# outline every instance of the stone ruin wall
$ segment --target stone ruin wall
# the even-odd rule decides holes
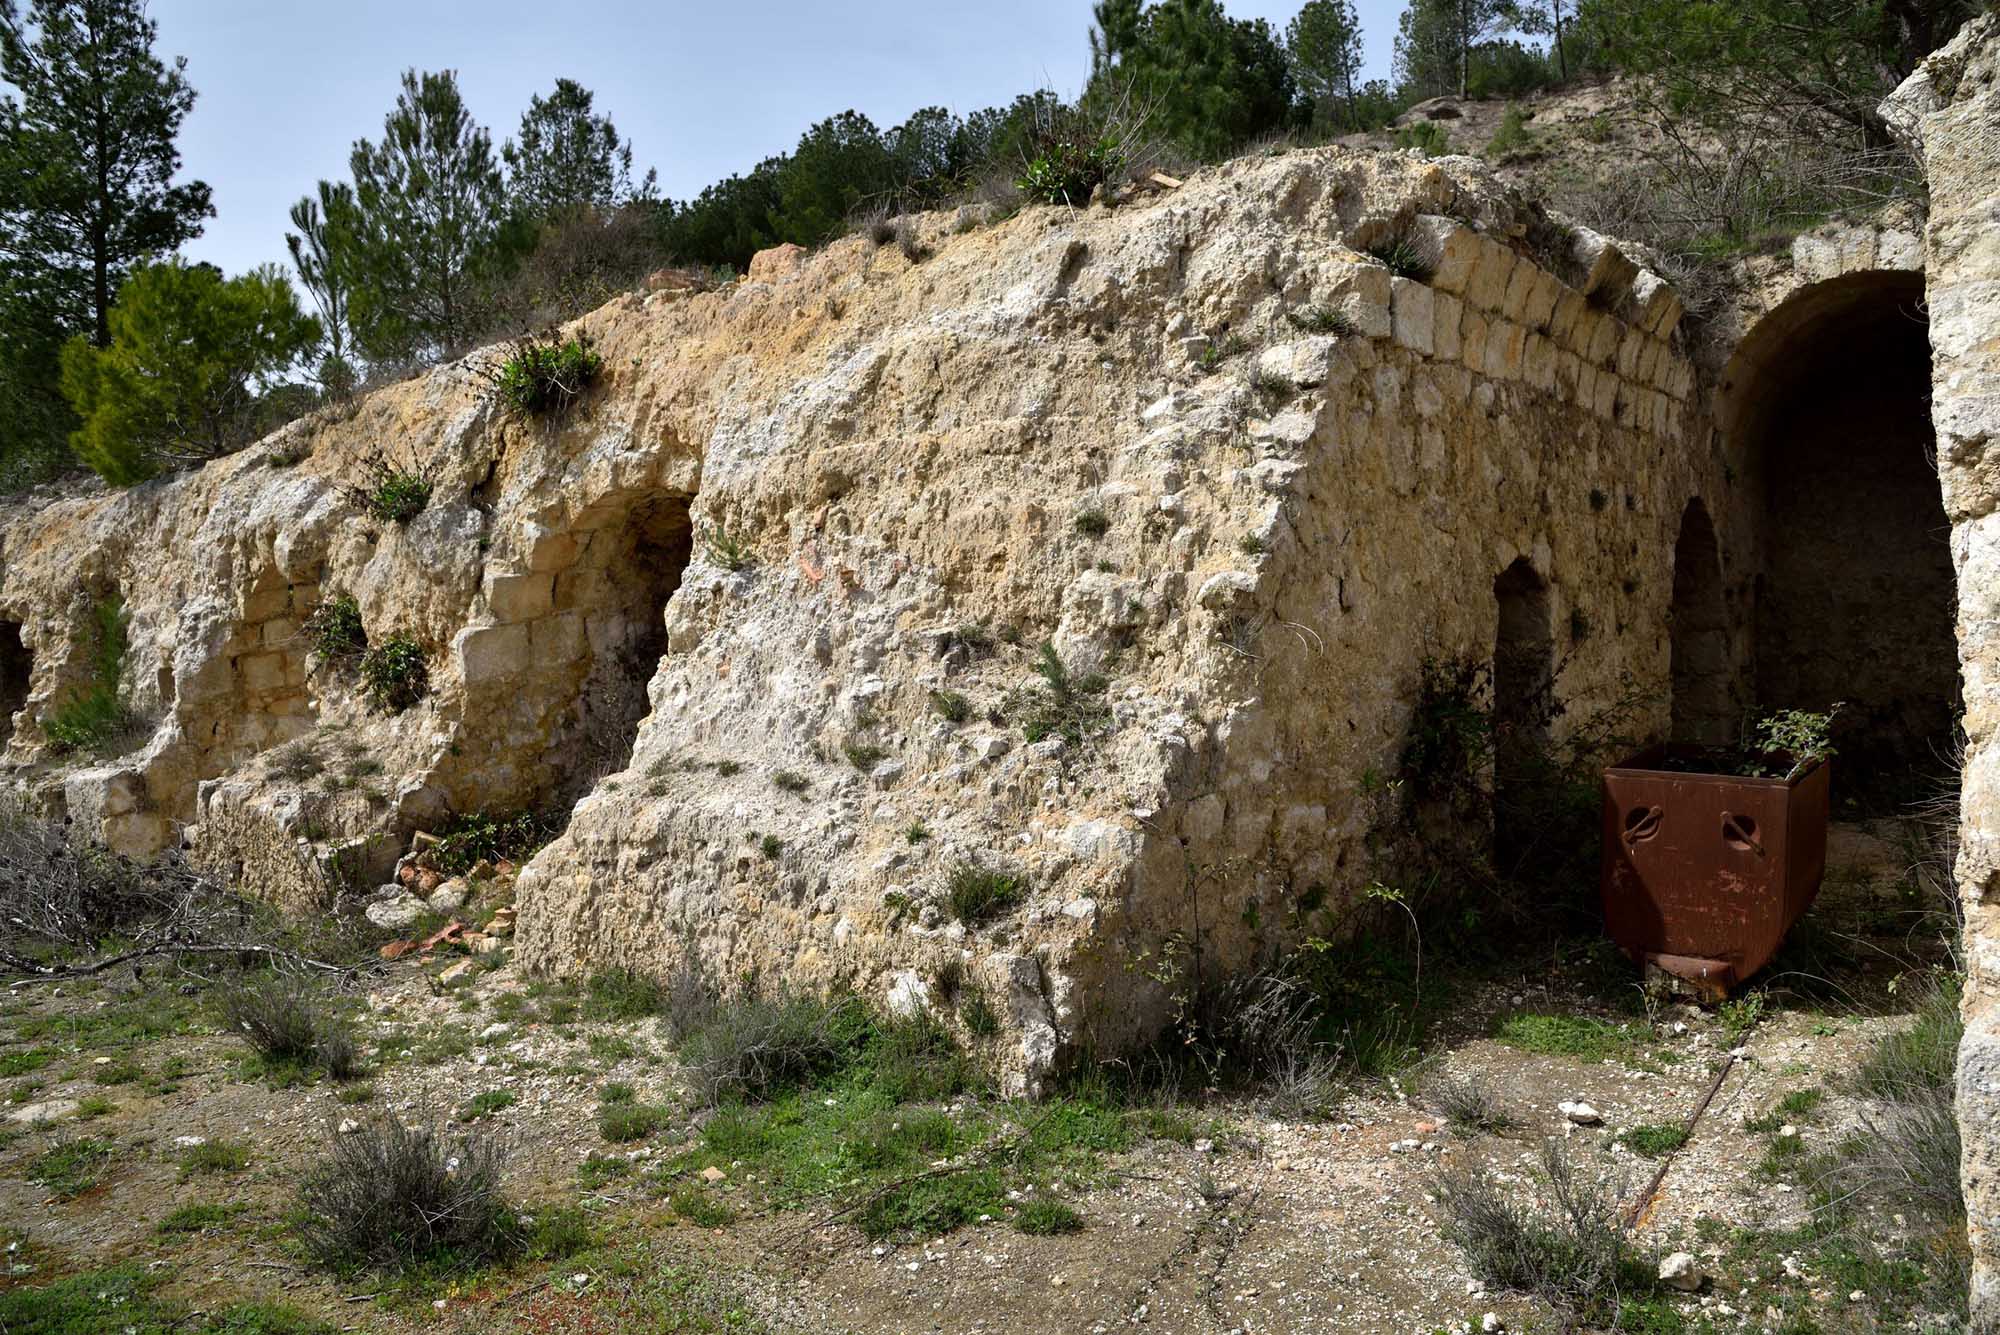
[[[1962,900],[1965,1036],[1959,1051],[1956,1108],[1962,1142],[1961,1166],[1973,1262],[1972,1329],[2000,1328],[2000,902],[2000,640],[2000,461],[1993,449],[2000,436],[2000,178],[2000,20],[1989,15],[1970,24],[1904,84],[1882,110],[1923,156],[1931,197],[1925,243],[1933,377],[1932,415],[1958,591],[1957,631],[1963,686],[1965,751],[1957,875]]]
[[[847,985],[921,1005],[958,973],[986,984],[1007,1023],[993,1055],[1019,1088],[1031,1088],[1064,1048],[1128,1046],[1165,1018],[1168,988],[1150,976],[1175,936],[1199,935],[1209,965],[1236,969],[1324,928],[1370,881],[1368,776],[1394,772],[1424,654],[1493,655],[1501,573],[1535,584],[1568,725],[1634,699],[1640,732],[1667,727],[1675,543],[1691,498],[1702,498],[1730,580],[1753,547],[1751,498],[1728,477],[1671,289],[1610,241],[1553,223],[1463,158],[1427,162],[1334,149],[1237,162],[1117,209],[1033,209],[993,226],[942,214],[921,219],[922,262],[852,237],[815,254],[771,252],[729,289],[624,297],[581,321],[605,353],[605,382],[560,423],[507,418],[490,403],[478,355],[305,422],[195,473],[116,493],[31,498],[0,513],[0,630],[13,623],[32,668],[5,758],[16,783],[89,834],[141,855],[185,838],[197,862],[295,908],[325,905],[346,867],[365,894],[416,831],[458,812],[574,803],[566,831],[520,874],[520,959],[562,973],[620,962],[661,972],[692,950],[721,978]],[[91,601],[115,589],[133,615],[126,695],[156,725],[131,753],[99,765],[60,764],[33,724],[88,672]],[[432,695],[400,716],[370,714],[345,674],[309,660],[295,628],[315,602],[338,591],[356,597],[371,637],[408,633],[428,648]],[[1103,672],[1110,727],[1083,747],[1024,743],[1017,720],[988,720],[1035,685],[1033,649],[1046,639],[1075,673]],[[1020,870],[1033,892],[1019,911],[968,931],[939,909],[947,870],[963,858]],[[350,497],[376,454],[424,467],[437,497],[407,528],[366,520]],[[352,782],[285,777],[285,745],[307,735],[360,765]],[[1400,237],[1436,263],[1429,282],[1395,277],[1366,250]],[[1721,624],[1707,648],[1734,681],[1748,654],[1740,625]],[[934,690],[967,695],[973,717],[957,726],[934,713]],[[1309,311],[1337,312],[1348,333],[1306,333]],[[772,783],[782,769],[806,778],[802,795]]]

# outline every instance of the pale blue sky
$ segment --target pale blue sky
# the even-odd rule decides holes
[[[184,55],[200,98],[183,131],[184,171],[211,184],[218,214],[188,252],[232,272],[283,257],[287,210],[322,177],[343,178],[353,139],[378,136],[404,68],[456,69],[472,112],[501,141],[512,133],[531,94],[547,91],[559,75],[585,83],[634,146],[636,167],[656,166],[664,193],[684,199],[711,181],[790,148],[809,123],[853,106],[886,128],[926,104],[968,112],[1044,85],[1073,95],[1087,74],[1090,0],[858,0],[846,4],[805,0],[655,0],[152,0],[163,56]],[[1400,0],[1357,0],[1366,31],[1369,77],[1386,77]],[[1282,30],[1301,0],[1224,0],[1232,16],[1266,18]]]

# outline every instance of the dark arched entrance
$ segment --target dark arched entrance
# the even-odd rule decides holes
[[[1730,390],[1744,406],[1738,430],[1741,447],[1757,471],[1763,510],[1763,561],[1757,584],[1755,693],[1759,709],[1844,707],[1836,727],[1841,787],[1846,794],[1895,796],[1913,777],[1935,771],[1949,747],[1959,693],[1954,582],[1930,416],[1931,361],[1920,274],[1866,271],[1819,284],[1789,301],[1776,338],[1760,338],[1755,375]]]

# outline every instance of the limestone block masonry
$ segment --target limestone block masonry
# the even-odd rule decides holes
[[[567,826],[519,875],[519,959],[552,973],[623,964],[664,973],[687,951],[732,984],[849,987],[960,1023],[951,988],[981,987],[1004,1025],[980,1043],[1016,1089],[1030,1092],[1065,1054],[1119,1051],[1157,1032],[1193,951],[1217,974],[1272,959],[1307,932],[1333,932],[1371,879],[1372,776],[1394,772],[1425,655],[1494,656],[1502,572],[1535,612],[1567,728],[1638,698],[1637,730],[1666,728],[1676,539],[1695,498],[1711,517],[1728,580],[1748,579],[1752,500],[1724,467],[1677,296],[1636,250],[1556,218],[1497,184],[1476,162],[1326,149],[1241,160],[1114,207],[914,218],[926,259],[856,238],[760,255],[747,280],[623,297],[577,322],[604,354],[603,382],[560,421],[508,417],[487,394],[488,350],[299,423],[240,455],[130,490],[33,494],[0,510],[0,612],[15,705],[4,770],[42,808],[121,850],[144,855],[174,843],[245,890],[307,911],[370,889],[412,832],[469,811],[557,810]],[[132,615],[124,694],[149,724],[124,755],[86,762],[51,754],[36,724],[89,674],[92,606],[115,593]],[[400,715],[370,712],[349,669],[311,654],[299,628],[329,598],[353,597],[371,641],[404,634],[427,652],[430,693]],[[1103,677],[1081,745],[1022,733],[1044,643],[1075,678]],[[374,522],[353,501],[376,456],[426,472],[435,499],[408,525]],[[1018,875],[1026,897],[992,922],[954,922],[946,886],[969,863]],[[1713,648],[1723,673],[1742,666],[1741,634]]]
[[[1933,363],[1933,424],[1958,586],[1958,630],[1967,739],[1957,873],[1965,916],[1966,1032],[1958,1059],[1957,1112],[1962,1138],[1962,1174],[1973,1259],[1972,1304],[1974,1330],[2000,1328],[2000,20],[1989,14],[1973,22],[1905,82],[1882,110],[1922,154],[1931,197],[1925,267]]]

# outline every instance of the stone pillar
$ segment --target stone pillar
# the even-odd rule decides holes
[[[1957,876],[1965,911],[1966,1035],[1958,1057],[1957,1112],[1963,1140],[1961,1174],[1969,1215],[1974,1330],[2000,1326],[2000,78],[2000,20],[1989,14],[1972,22],[1907,80],[1883,106],[1884,114],[1923,158],[1932,201],[1925,240],[1925,276],[1933,360],[1933,418],[1958,591],[1958,627],[1967,738]]]

